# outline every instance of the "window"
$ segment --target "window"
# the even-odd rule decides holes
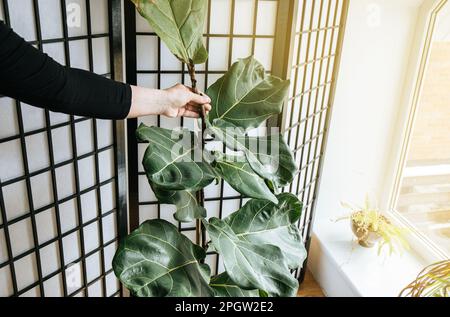
[[[437,1],[437,5],[432,12],[422,57],[421,65],[409,117],[410,122],[407,129],[399,172],[393,205],[395,215],[410,227],[415,234],[415,239],[428,246],[427,249],[440,258],[448,258],[450,254],[450,92],[448,88],[450,84],[450,4],[446,1]]]

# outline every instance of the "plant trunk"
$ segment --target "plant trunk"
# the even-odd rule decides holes
[[[196,220],[196,244],[201,245],[205,250],[207,245],[206,242],[206,231],[203,224],[201,220]],[[198,109],[200,117],[202,124],[201,128],[200,143],[199,141],[200,150],[203,151],[205,145],[204,134],[206,129],[205,114],[205,110],[203,106]],[[192,85],[192,91],[197,94],[201,94],[200,93],[197,87],[197,81],[195,71],[195,66],[192,62],[188,66],[188,70],[190,77]],[[205,206],[204,189],[198,191],[196,195],[197,200],[199,205],[203,207]]]

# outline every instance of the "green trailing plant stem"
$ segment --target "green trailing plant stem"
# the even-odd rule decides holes
[[[298,283],[290,271],[301,266],[306,256],[301,234],[296,224],[301,216],[302,204],[294,194],[280,193],[281,188],[291,183],[298,170],[291,151],[280,134],[272,134],[260,137],[249,136],[247,132],[260,126],[271,116],[280,114],[290,83],[267,74],[261,64],[251,56],[237,61],[224,76],[208,88],[207,93],[211,98],[212,110],[207,117],[201,109],[201,137],[188,130],[177,131],[141,125],[136,132],[138,140],[149,143],[144,155],[143,164],[150,186],[161,204],[175,205],[174,219],[183,222],[197,223],[196,245],[179,231],[177,227],[164,220],[148,220],[121,242],[113,260],[113,269],[120,281],[136,296],[215,296],[224,297],[247,296],[296,296]],[[208,54],[202,43],[202,33],[208,0],[132,0],[140,14],[146,19],[174,55],[187,66],[194,92],[198,93],[195,74],[195,65],[206,61]],[[244,206],[224,219],[208,218],[204,203],[204,188],[213,182],[221,179],[249,199]],[[223,260],[225,271],[211,277],[211,269],[205,262],[207,249],[218,253]],[[211,153],[204,151],[204,137],[206,133],[236,153],[231,155],[218,151]],[[211,240],[206,244],[206,232]]]

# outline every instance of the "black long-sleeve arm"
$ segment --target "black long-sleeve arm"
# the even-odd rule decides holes
[[[65,67],[56,62],[46,54],[39,51],[15,33],[0,20],[0,94],[14,98],[34,106],[68,114],[106,119],[124,119],[130,111],[132,95],[130,86],[122,83],[117,82],[89,72],[82,70]]]

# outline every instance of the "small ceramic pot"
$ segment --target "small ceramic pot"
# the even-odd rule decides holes
[[[378,234],[369,230],[362,228],[353,220],[350,221],[351,225],[351,228],[356,237],[357,237],[359,245],[363,246],[361,247],[372,248],[381,238],[382,237]]]

